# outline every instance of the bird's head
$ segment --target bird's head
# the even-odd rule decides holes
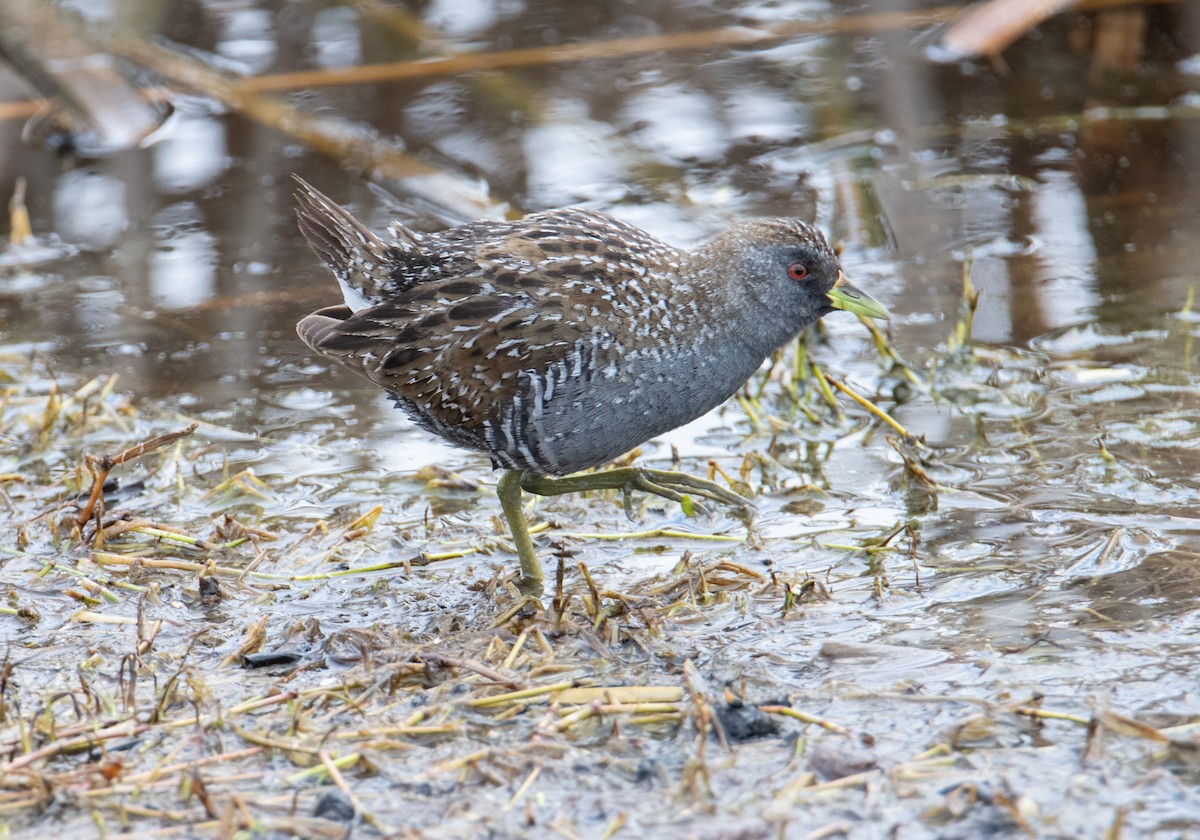
[[[819,230],[806,223],[791,219],[761,219],[741,223],[720,234],[696,252],[696,257],[709,269],[719,272],[734,295],[753,300],[770,312],[783,315],[800,329],[837,308],[870,318],[887,319],[889,314],[884,306],[849,282],[842,270],[837,256]]]

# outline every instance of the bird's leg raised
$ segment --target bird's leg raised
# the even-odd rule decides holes
[[[632,467],[625,467],[560,478],[555,478],[524,471],[520,478],[520,487],[527,492],[537,495],[549,496],[597,490],[621,490],[628,496],[633,490],[641,490],[682,504],[686,496],[696,496],[736,508],[743,516],[750,517],[753,513],[753,505],[748,499],[713,482],[681,472]]]
[[[713,482],[681,472],[632,467],[625,467],[559,478],[553,478],[528,471],[507,470],[498,482],[497,491],[520,560],[521,576],[518,587],[525,594],[540,595],[543,590],[544,574],[535,551],[521,503],[522,491],[541,496],[552,496],[598,490],[619,490],[624,492],[628,511],[630,494],[637,489],[682,504],[686,497],[695,496],[734,507],[747,521],[753,516],[754,507],[748,499]]]

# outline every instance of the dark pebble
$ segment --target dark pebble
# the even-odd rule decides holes
[[[316,804],[313,813],[313,817],[344,823],[352,822],[356,814],[355,808],[346,795],[339,790],[330,790],[321,795]]]

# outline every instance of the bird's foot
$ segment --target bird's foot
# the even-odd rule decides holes
[[[521,594],[539,597],[544,589],[544,573],[537,557],[521,503],[521,491],[543,496],[553,496],[597,490],[618,490],[623,493],[626,513],[632,518],[632,492],[642,491],[676,502],[689,511],[696,506],[694,499],[698,498],[730,506],[749,527],[755,508],[750,500],[714,482],[681,472],[634,467],[624,467],[561,478],[554,478],[525,471],[511,470],[505,473],[497,486],[497,492],[520,560],[521,576],[517,585]]]
[[[632,518],[632,491],[639,490],[676,502],[687,508],[695,496],[734,508],[740,518],[748,520],[754,516],[754,506],[750,500],[714,482],[681,472],[632,467],[633,477],[623,488],[626,514]]]
[[[631,493],[638,490],[653,494],[688,507],[689,501],[696,497],[731,506],[745,518],[752,517],[754,508],[750,500],[711,481],[680,472],[636,467],[624,467],[560,478],[553,478],[527,472],[521,474],[520,488],[535,495],[549,496],[596,490],[619,490],[623,492],[626,512],[632,517]]]

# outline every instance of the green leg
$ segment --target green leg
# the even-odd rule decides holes
[[[656,495],[678,503],[694,496],[729,505],[739,511],[748,522],[753,513],[753,505],[749,500],[715,483],[679,472],[627,467],[558,478],[554,478],[522,470],[507,470],[498,482],[497,493],[519,557],[521,570],[520,589],[527,594],[540,595],[544,587],[543,569],[537,557],[521,504],[522,491],[541,496],[552,496],[596,490],[620,490],[624,492],[627,513],[631,513],[631,492],[638,490]]]
[[[536,555],[521,503],[523,470],[507,470],[497,484],[497,493],[515,545],[519,556],[521,571],[519,587],[524,593],[540,595],[543,589],[544,576],[542,567]]]
[[[681,503],[686,497],[696,496],[731,506],[749,518],[753,512],[753,505],[749,500],[715,483],[680,472],[631,467],[626,467],[559,478],[553,478],[529,472],[520,473],[520,487],[531,494],[548,496],[596,490],[620,490],[625,493],[627,513],[630,509],[630,495],[635,489]]]

